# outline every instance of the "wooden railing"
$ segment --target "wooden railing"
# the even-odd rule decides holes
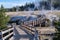
[[[41,23],[41,18],[37,18],[39,19],[28,21],[25,22],[21,25],[32,25],[33,26]]]
[[[45,29],[41,27],[41,23],[45,22],[46,21],[45,18],[38,18],[35,20],[27,21],[22,23],[22,27],[24,27],[24,29],[25,29],[30,33],[34,35],[34,36],[40,40],[40,37],[43,35],[48,36],[46,35],[54,37],[55,29],[54,27],[52,28],[53,27],[49,28],[50,26],[49,27],[45,25],[48,25],[46,23],[44,24],[45,26],[44,25]],[[36,27],[39,29],[37,30],[36,31]],[[39,26],[35,26],[37,25]],[[49,25],[50,25],[50,24],[49,23]],[[43,30],[42,31],[42,29],[43,29]]]
[[[24,29],[28,31],[29,34],[35,34],[34,28],[33,27],[25,26],[27,25],[23,25],[21,26],[25,28]]]
[[[9,40],[13,35],[13,27],[11,27],[0,31],[0,40]]]
[[[35,34],[35,25],[38,25],[38,23],[40,27],[41,19],[42,18],[39,18],[35,20],[27,21],[22,23],[22,27],[24,27],[29,33],[34,34]]]

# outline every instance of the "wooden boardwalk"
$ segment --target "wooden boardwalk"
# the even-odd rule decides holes
[[[56,33],[55,32],[55,28],[52,26],[53,27],[49,26],[48,28],[47,24],[48,22],[47,19],[43,18],[41,18],[41,17],[37,19],[32,21],[28,21],[21,23],[21,27],[20,25],[14,25],[14,40],[44,40],[47,34],[48,36],[47,39],[51,40],[52,38],[53,35],[52,34]],[[45,26],[43,28],[41,25],[45,20]],[[52,36],[50,36],[51,34]],[[46,22],[47,20],[47,23]],[[50,24],[49,23],[49,25],[50,25]],[[49,34],[50,35],[48,35],[48,34]],[[42,36],[42,37],[41,38],[41,36]]]
[[[20,26],[16,26],[14,29],[14,40],[34,40],[34,36],[28,33],[25,29]]]

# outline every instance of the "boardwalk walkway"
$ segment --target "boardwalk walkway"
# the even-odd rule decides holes
[[[28,33],[25,29],[20,26],[16,26],[14,29],[14,40],[34,40],[34,36]]]

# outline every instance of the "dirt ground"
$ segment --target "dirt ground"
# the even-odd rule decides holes
[[[45,13],[54,14],[58,16],[60,16],[60,9],[59,11],[57,10],[52,10],[54,11],[48,10],[44,11],[25,11],[13,12],[6,12],[6,15],[13,16],[28,16],[33,15],[37,15],[41,13]]]

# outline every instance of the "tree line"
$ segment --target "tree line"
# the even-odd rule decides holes
[[[56,8],[56,10],[60,10],[60,0],[52,0],[49,0],[45,1],[41,1],[39,2],[39,6],[37,7],[36,8],[34,3],[28,3],[30,4],[26,3],[23,7],[23,4],[22,6],[18,6],[11,8],[6,8],[7,11],[14,11],[18,10],[19,11],[29,11],[30,8],[32,10],[30,11],[42,10],[43,5],[44,7],[44,9],[47,10],[51,10],[51,7],[53,7],[55,11]],[[51,2],[51,1],[52,1],[52,5]]]

